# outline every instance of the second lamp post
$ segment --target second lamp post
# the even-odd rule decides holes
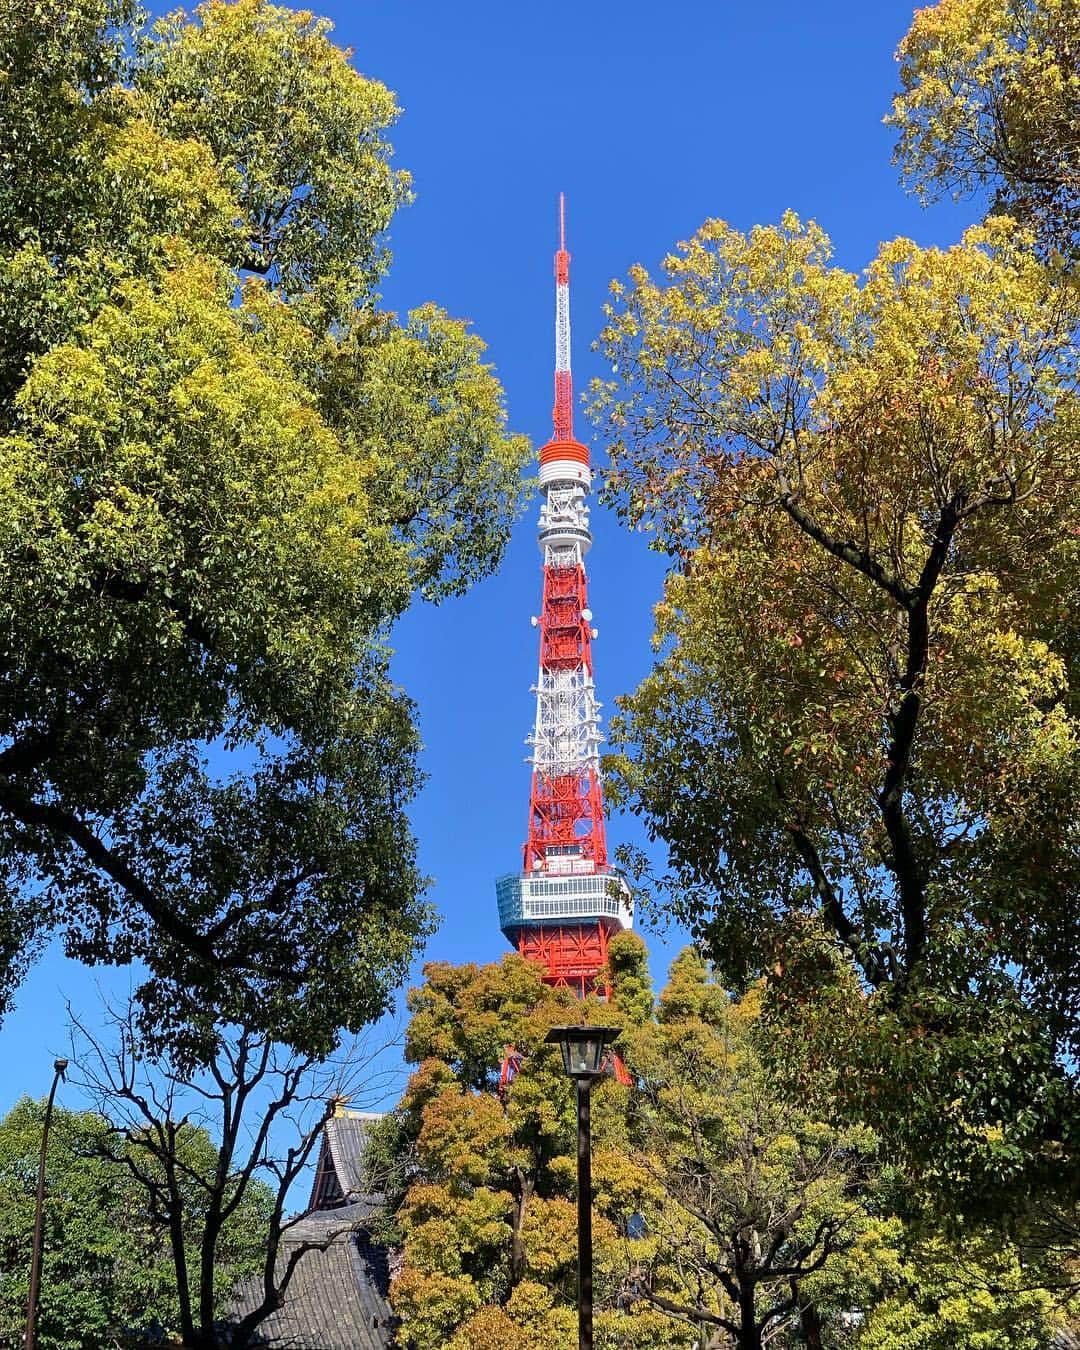
[[[618,1038],[618,1028],[589,1026],[553,1027],[545,1041],[560,1045],[565,1072],[575,1081],[577,1104],[578,1269],[579,1350],[593,1350],[592,1310],[592,1213],[591,1180],[590,1095],[593,1081],[604,1072],[605,1050]]]

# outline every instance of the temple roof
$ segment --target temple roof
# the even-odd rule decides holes
[[[367,1198],[373,1206],[381,1203],[381,1197],[366,1196],[363,1173],[363,1162],[371,1126],[383,1117],[377,1113],[350,1111],[340,1107],[326,1122],[309,1205],[310,1210],[325,1209]]]
[[[253,1344],[277,1350],[383,1350],[392,1344],[396,1324],[388,1298],[390,1280],[387,1250],[371,1241],[364,1223],[382,1203],[382,1196],[363,1192],[363,1158],[368,1132],[378,1115],[340,1110],[326,1122],[309,1209],[287,1229],[278,1258],[282,1265],[299,1242],[327,1243],[323,1250],[311,1249],[300,1258],[287,1290],[283,1307],[261,1324]],[[258,1282],[248,1279],[235,1290],[228,1312],[229,1321],[241,1318],[259,1303]]]

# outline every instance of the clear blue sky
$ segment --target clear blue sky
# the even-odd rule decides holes
[[[395,261],[384,295],[399,312],[430,298],[474,322],[506,387],[512,424],[541,444],[549,434],[552,397],[552,264],[558,191],[567,192],[576,387],[597,370],[589,347],[598,330],[607,281],[637,260],[651,266],[709,216],[722,216],[741,228],[774,220],[789,206],[830,232],[840,264],[859,270],[883,239],[905,233],[923,243],[950,242],[975,210],[943,206],[924,212],[902,191],[890,162],[892,134],[880,124],[896,82],[893,52],[912,16],[911,0],[772,0],[771,4],[694,0],[667,9],[639,0],[593,0],[567,7],[487,1],[448,5],[430,0],[335,1],[313,7],[330,16],[359,69],[396,89],[404,111],[394,137],[398,163],[413,174],[417,200],[392,226]],[[531,727],[537,636],[528,621],[540,602],[534,507],[517,529],[501,572],[458,601],[414,610],[395,634],[397,676],[419,704],[429,782],[412,815],[443,924],[425,953],[429,959],[492,961],[506,949],[495,915],[493,878],[518,866],[529,804],[525,738]],[[594,508],[595,544],[590,560],[597,682],[609,714],[614,696],[633,687],[649,668],[651,613],[662,583],[663,563],[603,512]],[[64,996],[88,1015],[94,1007],[96,982],[120,996],[129,988],[127,972],[82,971],[51,950],[22,989],[18,1008],[0,1031],[0,1112],[22,1092],[46,1092],[54,1053],[66,1047]],[[659,936],[648,934],[658,980],[674,952]],[[637,839],[632,821],[616,817],[608,828],[614,842]]]

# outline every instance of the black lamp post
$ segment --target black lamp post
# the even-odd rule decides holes
[[[46,1155],[48,1137],[55,1095],[59,1081],[63,1078],[68,1065],[67,1059],[57,1058],[54,1062],[54,1076],[47,1102],[44,1119],[38,1170],[30,1284],[24,1346],[26,1350],[33,1350],[35,1337],[42,1255],[43,1231],[43,1213]]]
[[[553,1027],[545,1041],[560,1045],[565,1072],[576,1082],[579,1277],[578,1286],[579,1350],[593,1350],[592,1304],[592,1239],[590,1093],[593,1080],[602,1073],[606,1050],[619,1036],[618,1028],[589,1026]]]

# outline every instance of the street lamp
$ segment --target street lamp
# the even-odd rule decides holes
[[[591,1191],[590,1091],[594,1079],[602,1073],[606,1050],[619,1036],[618,1028],[590,1026],[553,1027],[545,1041],[560,1045],[565,1072],[576,1082],[577,1113],[578,1247],[578,1272],[579,1350],[593,1350],[592,1310],[592,1216]]]
[[[35,1336],[41,1268],[43,1233],[43,1213],[46,1155],[48,1137],[55,1095],[59,1081],[63,1078],[68,1065],[68,1059],[58,1057],[54,1062],[54,1076],[48,1098],[44,1117],[37,1182],[35,1216],[28,1307],[24,1344],[25,1350],[33,1350]]]

